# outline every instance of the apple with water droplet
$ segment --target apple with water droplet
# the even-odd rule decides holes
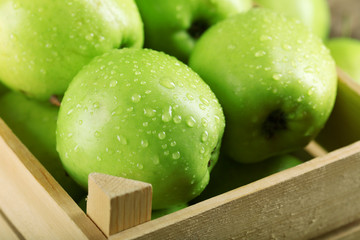
[[[79,72],[69,86],[61,103],[57,127],[57,149],[68,172],[82,187],[87,187],[88,173],[99,172],[151,183],[153,187],[153,209],[166,208],[186,202],[198,195],[205,187],[209,180],[209,173],[216,162],[224,129],[224,118],[222,109],[215,95],[199,76],[183,63],[164,53],[148,49],[124,49],[114,50],[96,58]]]
[[[342,37],[338,38],[333,38],[327,41],[326,44],[330,51],[332,56],[339,67],[344,71],[353,79],[360,84],[360,70],[359,66],[360,60],[360,40],[352,38]]]
[[[280,13],[285,14],[289,17],[292,17],[299,20],[311,30],[315,34],[324,40],[328,37],[329,32],[330,28],[330,9],[329,4],[327,0],[253,0],[258,6],[270,9]]]
[[[252,7],[252,0],[246,0],[183,0],[171,1],[167,0],[136,0],[136,2],[144,23],[145,39],[145,47],[165,52],[176,57],[180,60],[186,63],[191,52],[197,40],[207,28],[228,17],[238,13],[246,11]]]
[[[7,66],[0,68],[0,77],[9,88],[26,93],[29,96],[40,99],[47,99],[52,95],[62,95],[66,89],[69,83],[79,70],[94,57],[114,48],[125,47],[142,47],[143,41],[143,24],[134,0],[95,1],[79,0],[75,1],[71,0],[56,1],[38,0],[31,1],[25,0],[5,0],[0,2],[0,66]]]
[[[0,116],[22,142],[47,170],[52,175],[74,200],[78,200],[83,196],[85,192],[67,173],[63,167],[56,149],[56,125],[59,108],[47,102],[42,102],[27,98],[27,97],[20,93],[10,91],[0,98]]]
[[[329,52],[320,39],[309,31],[303,24],[270,10],[261,8],[250,10],[246,13],[241,14],[223,21],[212,27],[200,38],[190,58],[189,65],[194,70],[207,82],[218,98],[223,108],[226,119],[226,126],[223,143],[225,153],[233,159],[243,163],[258,162],[270,157],[292,151],[303,147],[313,139],[323,127],[331,112],[335,101],[337,86],[337,78],[335,64]]]

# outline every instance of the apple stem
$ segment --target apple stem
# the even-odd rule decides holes
[[[61,106],[61,103],[59,99],[56,95],[52,95],[49,100],[52,105],[59,107]]]

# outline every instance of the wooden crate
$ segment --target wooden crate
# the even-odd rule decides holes
[[[339,70],[339,81],[338,96],[334,110],[326,126],[317,139],[319,145],[313,144],[305,148],[309,153],[318,157],[297,166],[272,175],[252,183],[154,220],[144,223],[107,237],[102,233],[96,225],[77,205],[37,160],[17,138],[0,118],[0,239],[152,239],[309,239],[313,238],[326,239],[360,239],[360,157],[360,126],[360,87]],[[324,154],[323,149],[327,149],[331,153]]]

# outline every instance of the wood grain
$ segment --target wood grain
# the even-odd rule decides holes
[[[14,226],[25,239],[105,239],[105,237],[95,225],[76,204],[54,179],[16,137],[0,118],[0,147],[1,151],[0,162],[0,207],[10,223]]]
[[[121,231],[151,220],[152,188],[151,184],[146,183],[129,179],[122,178],[99,173],[91,173],[89,176],[89,191],[87,205],[87,214],[103,232],[108,237]]]

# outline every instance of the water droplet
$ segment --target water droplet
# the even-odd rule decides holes
[[[174,145],[175,147],[177,143],[176,142],[176,141],[172,141],[170,144],[170,146],[174,147]]]
[[[70,115],[73,111],[73,109],[70,109],[67,113],[67,115]]]
[[[204,105],[209,106],[210,103],[208,99],[202,96],[201,95],[200,100]]]
[[[143,169],[143,165],[139,163],[136,164],[136,165],[139,169]]]
[[[308,90],[308,94],[309,96],[313,94],[314,90],[314,88],[312,87]]]
[[[182,121],[182,117],[179,115],[175,115],[173,118],[174,123],[178,124],[179,123]]]
[[[145,148],[148,147],[149,143],[146,139],[142,140],[141,141],[141,146]]]
[[[158,134],[158,138],[162,140],[166,138],[166,134],[163,130],[163,132],[159,132]]]
[[[99,136],[100,138],[101,133],[99,131],[95,131],[94,136],[98,138]]]
[[[78,122],[80,126],[81,125],[83,124],[83,120],[79,120]]]
[[[169,122],[172,118],[172,107],[170,106],[166,109],[165,109],[162,115],[162,121],[167,122]]]
[[[153,163],[156,165],[160,163],[160,158],[158,156],[154,156],[152,159]]]
[[[168,148],[167,147],[167,144],[163,144],[162,147],[164,149]]]
[[[192,127],[194,127],[196,123],[196,120],[191,116],[189,116],[186,120],[186,122],[187,126]]]
[[[266,52],[262,50],[260,51],[258,51],[255,53],[255,57],[260,57],[266,55]]]
[[[194,100],[194,98],[192,94],[188,93],[187,92],[186,97],[190,100]]]
[[[204,142],[205,142],[209,139],[208,138],[209,135],[207,131],[204,131],[201,136],[201,140]]]
[[[117,134],[117,139],[121,144],[126,145],[127,143],[127,139],[125,137],[118,135]]]
[[[265,41],[272,40],[272,37],[267,35],[261,35],[260,40],[261,41]]]
[[[100,156],[97,156],[97,161],[101,161],[102,160]]]
[[[203,145],[200,149],[200,153],[203,154],[205,153],[205,149]]]
[[[175,87],[175,83],[170,79],[172,78],[167,77],[161,78],[159,82],[161,83],[159,84],[166,88],[170,89],[174,89]]]
[[[96,101],[93,105],[94,110],[95,109],[99,108],[100,104],[97,102]]]
[[[143,124],[141,124],[145,127],[146,127],[148,126],[148,122],[143,122]]]
[[[134,94],[131,98],[131,100],[135,103],[136,103],[140,102],[141,98],[141,95],[139,94]]]
[[[291,46],[287,44],[283,44],[282,47],[284,50],[290,50],[293,48]]]
[[[166,156],[169,155],[170,152],[168,150],[164,152],[164,156],[165,154]]]
[[[74,151],[77,152],[79,151],[79,145],[77,145],[74,147]]]
[[[145,116],[150,117],[151,117],[155,116],[156,112],[156,110],[151,108],[145,108],[144,111]]]
[[[181,155],[179,151],[172,153],[172,158],[176,160],[177,159],[179,159]]]
[[[113,79],[110,83],[110,87],[115,87],[117,85],[118,81],[114,80]]]
[[[273,77],[274,80],[280,80],[282,78],[282,74],[278,73],[276,74],[274,74]]]

